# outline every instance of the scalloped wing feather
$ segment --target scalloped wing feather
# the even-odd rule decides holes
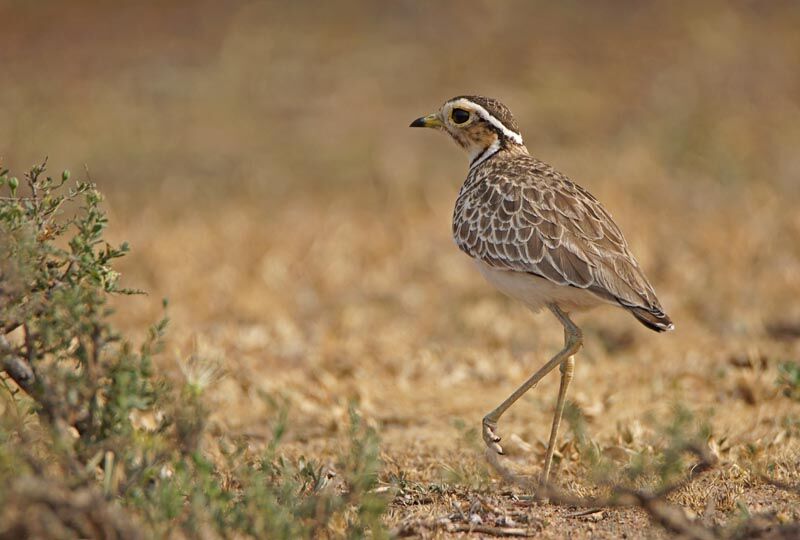
[[[663,312],[653,289],[629,249],[621,232],[609,214],[593,196],[548,165],[527,155],[517,155],[505,159],[497,156],[472,170],[459,194],[454,214],[453,229],[455,240],[461,250],[496,269],[530,273],[545,278],[555,284],[586,289],[606,301],[619,304],[628,309],[644,324],[656,330],[667,330],[673,324]]]

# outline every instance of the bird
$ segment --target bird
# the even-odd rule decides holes
[[[557,366],[562,374],[539,486],[548,487],[554,450],[563,413],[567,389],[573,377],[576,355],[583,346],[583,334],[569,314],[605,305],[615,306],[627,311],[646,327],[657,332],[673,331],[674,324],[662,307],[652,287],[611,215],[588,191],[546,163],[530,155],[517,124],[509,109],[497,99],[476,95],[463,95],[447,100],[436,112],[416,119],[409,126],[431,128],[447,133],[469,155],[469,171],[457,197],[453,214],[452,233],[458,247],[473,259],[484,278],[502,293],[521,302],[535,313],[547,308],[564,327],[564,347],[482,420],[482,437],[489,450],[503,455],[497,428],[500,418],[517,400]]]

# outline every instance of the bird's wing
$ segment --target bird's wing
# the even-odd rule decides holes
[[[621,232],[609,214],[592,195],[547,165],[525,155],[485,167],[472,182],[468,181],[459,196],[454,213],[453,231],[456,242],[463,251],[495,268],[530,273],[547,279],[556,284],[586,289],[606,300],[616,302],[629,309],[640,319],[648,314],[656,318],[654,325],[667,327],[672,324],[664,314],[653,289],[631,253]],[[652,328],[648,321],[641,321]]]

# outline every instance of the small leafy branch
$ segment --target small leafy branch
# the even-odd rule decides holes
[[[0,166],[0,314],[0,412],[0,457],[0,538],[43,537],[83,538],[88,537],[145,538],[173,536],[177,530],[182,536],[284,538],[384,535],[380,518],[387,503],[374,493],[379,466],[377,437],[352,410],[349,442],[334,468],[326,468],[307,459],[288,460],[277,452],[286,427],[285,414],[279,415],[272,442],[261,453],[230,437],[203,437],[208,415],[203,394],[219,367],[198,356],[182,365],[186,380],[179,387],[159,375],[154,366],[168,320],[164,319],[152,326],[143,344],[136,347],[110,324],[109,297],[140,292],[121,287],[112,263],[129,252],[127,244],[115,246],[103,240],[108,221],[101,206],[102,196],[91,182],[71,182],[67,170],[57,178],[46,176],[44,163],[31,169],[21,182]]]
[[[21,195],[19,181],[0,170],[0,187],[7,187],[11,195],[0,200],[0,228],[2,255],[0,262],[0,318],[3,330],[0,345],[4,369],[10,378],[36,402],[39,411],[59,430],[74,428],[87,444],[131,428],[126,419],[132,409],[149,407],[153,390],[147,381],[151,357],[166,324],[166,319],[155,327],[147,344],[135,356],[108,322],[107,295],[114,293],[129,294],[135,292],[118,288],[119,274],[112,269],[111,262],[127,253],[128,245],[112,246],[102,239],[108,221],[100,206],[102,197],[92,184],[82,181],[66,188],[71,174],[65,170],[57,180],[44,175],[46,162],[32,168],[25,176],[26,195]],[[136,379],[137,388],[120,388],[119,371],[134,371],[142,375]],[[143,398],[137,402],[120,399],[120,392],[135,392]],[[61,212],[68,205],[78,205],[74,216],[64,219]],[[103,352],[116,343],[120,346],[116,354],[103,356]],[[92,451],[90,443],[82,451]]]

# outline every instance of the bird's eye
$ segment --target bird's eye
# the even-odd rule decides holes
[[[470,119],[470,113],[466,110],[459,108],[454,108],[451,114],[451,118],[454,124],[462,124],[466,122]]]

